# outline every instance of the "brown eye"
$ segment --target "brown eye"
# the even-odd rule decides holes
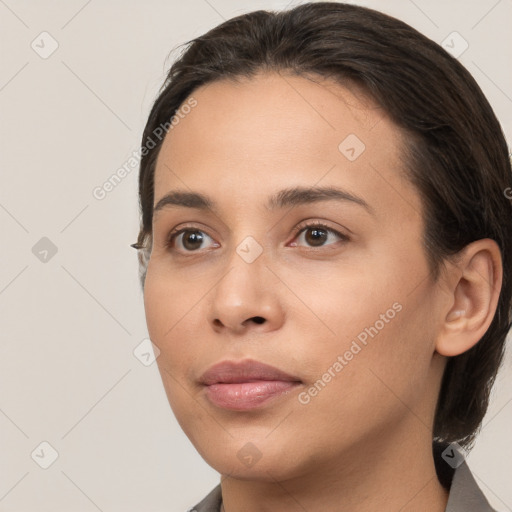
[[[182,252],[197,252],[197,250],[203,248],[202,243],[209,239],[212,240],[207,234],[200,230],[188,228],[185,228],[171,234],[167,245],[169,250],[174,250],[175,248]]]
[[[298,228],[298,235],[296,239],[298,242],[293,245],[305,245],[311,247],[320,247],[334,245],[338,241],[348,241],[349,237],[342,234],[337,231],[322,224],[311,224]]]
[[[183,247],[187,250],[194,250],[200,248],[203,241],[203,235],[198,231],[187,231],[183,233],[182,243]]]
[[[305,239],[307,243],[313,246],[320,246],[324,244],[328,237],[328,233],[326,229],[316,228],[307,228],[305,231]]]

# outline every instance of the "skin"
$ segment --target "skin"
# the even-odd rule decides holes
[[[205,461],[221,474],[223,502],[226,512],[243,511],[445,511],[447,494],[436,477],[431,450],[433,417],[446,357],[467,351],[486,331],[495,312],[501,281],[500,251],[492,240],[479,240],[466,248],[456,262],[447,262],[437,283],[433,280],[422,245],[423,215],[420,194],[405,180],[401,132],[378,107],[358,90],[320,79],[264,72],[249,80],[215,82],[193,91],[198,104],[166,135],[155,170],[155,206],[164,195],[176,189],[204,193],[217,203],[214,211],[172,206],[158,212],[153,219],[153,246],[145,284],[145,310],[150,337],[161,352],[157,361],[170,405],[181,427]],[[296,389],[263,407],[247,411],[228,411],[211,403],[197,379],[213,364],[226,360],[240,361],[251,358],[274,366],[302,380]],[[365,200],[372,212],[351,201],[326,200],[272,211],[264,208],[268,197],[284,187],[329,185],[342,188]],[[403,308],[305,405],[298,396],[310,389],[365,328],[372,326],[397,302]],[[346,241],[331,233],[315,246],[311,229],[295,234],[293,229],[317,220],[350,238]],[[182,235],[166,248],[169,232],[184,227],[203,232],[203,244],[188,251]],[[365,150],[352,162],[337,148],[350,133],[365,143]],[[247,236],[255,238],[263,252],[250,264],[236,250]],[[249,467],[237,455],[243,447],[262,457]],[[258,315],[264,322],[250,320]]]

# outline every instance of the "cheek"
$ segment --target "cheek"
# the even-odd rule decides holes
[[[150,260],[147,271],[144,294],[144,305],[148,327],[156,339],[165,339],[173,336],[177,326],[186,323],[189,314],[204,296],[208,289],[208,284],[202,276],[192,275],[186,271],[169,269],[169,265],[162,256]]]
[[[176,312],[176,295],[169,289],[165,280],[155,274],[150,263],[147,272],[144,293],[144,306],[148,331],[153,342],[157,344],[160,349],[166,332],[171,329],[176,320],[175,316]]]
[[[293,296],[283,290],[283,296],[288,302],[286,307],[296,303],[289,319],[291,324],[300,324],[305,337],[314,340],[320,337],[326,341],[314,344],[314,349],[320,353],[325,349],[340,351],[355,338],[359,337],[363,343],[369,335],[367,331],[376,324],[379,332],[399,315],[401,294],[389,273],[381,273],[373,261],[367,259],[363,261],[329,265],[318,265],[314,268],[289,268],[286,273],[282,272],[284,282],[293,284]]]
[[[352,442],[360,436],[364,437],[400,420],[412,412],[427,422],[423,404],[432,356],[416,330],[417,318],[416,312],[403,305],[402,310],[392,309],[397,314],[389,314],[387,324],[372,312],[385,314],[388,309],[378,307],[371,310],[372,314],[362,313],[351,317],[344,315],[342,319],[352,326],[355,322],[364,325],[363,329],[355,328],[356,335],[344,337],[337,342],[321,343],[307,355],[303,354],[303,358],[315,361],[308,374],[308,380],[299,400],[299,410],[306,412],[304,421],[312,429],[321,424],[328,426],[332,431],[331,440],[340,445]]]
[[[164,364],[173,371],[177,368],[187,366],[187,353],[184,349],[193,337],[193,333],[187,333],[187,328],[190,324],[190,320],[194,307],[205,293],[188,285],[178,277],[170,276],[159,271],[149,265],[146,280],[144,294],[144,305],[148,332],[151,340],[160,350],[161,357],[157,360],[159,364]]]
[[[187,372],[194,367],[194,345],[193,340],[197,340],[197,334],[190,331],[190,325],[191,314],[201,295],[197,290],[191,292],[190,288],[185,288],[187,293],[182,292],[184,284],[178,279],[165,275],[154,268],[148,267],[144,295],[144,303],[147,327],[150,338],[159,349],[160,353],[156,361],[170,406],[183,430],[188,432],[188,424],[200,411],[196,410],[197,405],[186,388],[188,377]],[[194,414],[189,413],[194,410]]]
[[[309,321],[303,320],[297,315],[294,320],[302,324],[304,358],[312,363],[307,374],[310,384],[321,380],[318,387],[336,388],[342,402],[352,400],[347,393],[358,400],[376,402],[382,399],[382,393],[386,393],[386,384],[398,393],[412,398],[420,386],[414,386],[426,378],[432,357],[435,326],[429,313],[433,306],[431,287],[426,280],[418,286],[415,280],[422,263],[411,255],[408,262],[382,254],[378,261],[365,261],[357,268],[317,275],[314,287],[309,279],[303,276],[294,282],[301,287],[311,312],[307,317]]]

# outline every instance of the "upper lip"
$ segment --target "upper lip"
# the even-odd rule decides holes
[[[245,360],[241,361],[223,361],[212,366],[201,376],[200,381],[202,384],[209,385],[220,383],[240,383],[265,380],[300,382],[300,379],[272,366],[253,360]]]

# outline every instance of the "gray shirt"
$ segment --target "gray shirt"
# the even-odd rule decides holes
[[[449,491],[449,498],[445,512],[497,512],[490,505],[480,489],[466,463],[464,461],[454,472]],[[199,503],[187,512],[220,512],[220,508],[222,501],[221,488],[220,483]]]

